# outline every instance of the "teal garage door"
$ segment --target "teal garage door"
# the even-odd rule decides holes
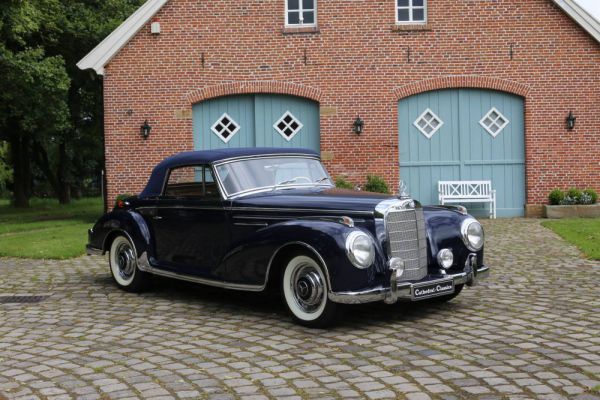
[[[194,145],[196,150],[202,150],[236,147],[297,147],[308,148],[320,152],[320,134],[319,107],[318,103],[299,97],[268,94],[258,94],[254,95],[241,95],[222,97],[205,101],[194,105],[193,112]]]
[[[438,204],[437,181],[442,180],[491,180],[493,189],[497,190],[497,216],[502,217],[523,216],[525,200],[524,104],[522,97],[496,91],[473,89],[447,89],[414,95],[399,102],[399,141],[400,175],[406,184],[411,195],[425,204]],[[487,215],[482,204],[464,204],[474,215]]]

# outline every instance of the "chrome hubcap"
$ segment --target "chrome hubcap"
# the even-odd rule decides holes
[[[315,267],[308,265],[302,265],[293,273],[291,284],[292,289],[297,304],[303,311],[308,313],[316,311],[323,301],[324,285],[321,277]]]
[[[118,266],[119,274],[123,279],[127,280],[131,278],[135,271],[136,263],[134,253],[132,248],[129,244],[123,243],[118,246],[116,253],[116,261]]]

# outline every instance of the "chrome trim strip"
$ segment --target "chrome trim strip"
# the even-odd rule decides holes
[[[268,225],[268,223],[262,222],[250,223],[252,222],[234,222],[234,225],[237,226],[250,226],[267,227]]]
[[[137,257],[139,269],[145,272],[170,278],[221,288],[244,291],[252,291],[257,292],[265,290],[268,284],[271,267],[274,260],[279,251],[291,245],[299,245],[305,247],[309,250],[317,257],[324,269],[328,285],[328,293],[331,293],[331,284],[329,272],[325,262],[318,252],[311,246],[303,242],[288,242],[277,249],[271,257],[268,264],[264,284],[260,285],[254,285],[231,283],[224,281],[207,279],[163,270],[151,265],[146,252],[142,253],[141,257]]]
[[[231,207],[227,210],[234,211],[245,211],[258,212],[262,211],[275,212],[310,212],[319,213],[319,212],[327,214],[328,213],[342,214],[343,217],[349,214],[370,216],[374,216],[372,211],[363,211],[341,210],[317,209],[276,208],[245,207]]]
[[[88,245],[86,245],[86,254],[89,256],[102,256],[104,253],[105,252],[101,249],[96,248]]]
[[[424,285],[442,282],[452,279],[455,285],[462,284],[472,284],[489,276],[490,268],[486,266],[483,266],[472,272],[463,272],[456,274],[449,275],[428,281],[412,283],[408,282],[397,282],[394,270],[390,283],[390,287],[385,287],[381,286],[361,291],[335,292],[329,292],[328,296],[331,301],[343,304],[358,304],[379,301],[384,301],[389,304],[395,303],[398,300],[404,300],[419,301],[412,298],[412,288]]]
[[[148,259],[146,251],[138,259],[138,266],[140,270],[153,274],[170,278],[217,287],[221,288],[245,291],[260,291],[264,289],[262,285],[253,285],[230,283],[223,281],[214,280],[203,278],[162,270],[151,265]]]

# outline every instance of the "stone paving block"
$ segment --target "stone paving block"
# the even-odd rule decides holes
[[[62,261],[0,259],[0,290],[4,293],[53,293],[47,301],[38,304],[2,305],[0,315],[0,397],[37,399],[68,398],[105,400],[135,398],[243,399],[254,400],[269,398],[367,399],[372,398],[514,400],[600,399],[589,387],[598,384],[600,371],[600,316],[594,298],[600,285],[599,262],[581,259],[578,251],[541,226],[537,219],[483,220],[487,236],[485,261],[493,267],[490,279],[473,288],[466,288],[457,298],[446,304],[376,304],[353,307],[340,326],[327,330],[310,330],[292,324],[276,296],[224,291],[157,278],[158,286],[140,296],[120,291],[113,285],[105,260],[85,257]]]

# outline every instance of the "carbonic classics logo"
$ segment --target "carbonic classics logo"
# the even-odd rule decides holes
[[[435,286],[431,287],[423,288],[416,288],[414,291],[415,296],[424,296],[450,291],[453,289],[453,285],[451,283],[449,284],[439,284]]]

